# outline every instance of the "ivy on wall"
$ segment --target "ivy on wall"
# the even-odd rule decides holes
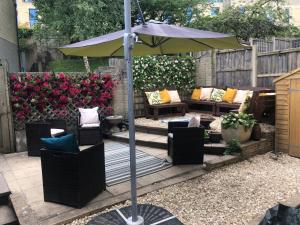
[[[195,85],[195,60],[191,57],[183,57],[175,56],[177,57],[165,56],[148,56],[144,57],[135,57],[133,61],[133,78],[135,90],[139,91],[156,88],[175,87],[179,90],[184,91],[192,89]]]

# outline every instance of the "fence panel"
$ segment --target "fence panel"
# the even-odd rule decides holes
[[[221,51],[217,52],[216,57],[216,86],[220,87],[231,86],[251,86],[252,60],[251,61],[252,52],[251,47],[250,49],[243,50]]]
[[[266,53],[259,53],[258,56],[257,62],[258,82],[258,86],[270,87],[274,87],[273,80],[277,77],[281,75],[297,68],[300,67],[300,48],[296,49],[291,49],[285,50]]]

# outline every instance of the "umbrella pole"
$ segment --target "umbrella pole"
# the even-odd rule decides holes
[[[129,225],[143,225],[144,221],[142,217],[138,216],[137,205],[137,201],[136,178],[136,158],[135,145],[135,141],[134,108],[133,84],[132,69],[132,50],[134,42],[133,37],[131,31],[131,0],[124,0],[124,19],[125,24],[124,43],[124,54],[125,58],[126,68],[128,83],[128,114],[129,136],[130,158],[131,184],[131,200],[132,204],[131,209],[132,213],[132,217],[128,218],[127,223]]]

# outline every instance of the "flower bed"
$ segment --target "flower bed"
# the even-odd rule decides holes
[[[101,115],[111,115],[112,111],[111,102],[113,89],[116,83],[112,79],[111,74],[94,74],[72,73],[67,74],[63,73],[26,73],[10,74],[11,99],[14,119],[16,129],[23,129],[25,122],[29,122],[35,120],[50,118],[61,118],[66,119],[69,125],[75,125],[78,113],[77,110],[78,107],[90,107],[99,106]]]

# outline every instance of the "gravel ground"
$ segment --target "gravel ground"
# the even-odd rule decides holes
[[[149,203],[164,207],[174,214],[186,225],[238,225],[247,224],[255,217],[264,215],[265,211],[280,201],[286,200],[300,193],[300,159],[295,158],[285,155],[281,155],[277,158],[269,152],[267,154],[254,157],[249,160],[228,166],[211,172],[201,177],[171,186],[138,198],[138,203]],[[71,225],[85,224],[96,215],[93,215],[85,218],[73,221]],[[113,207],[102,212],[106,212],[114,208],[122,207],[131,203],[128,201],[124,204],[120,204]]]

